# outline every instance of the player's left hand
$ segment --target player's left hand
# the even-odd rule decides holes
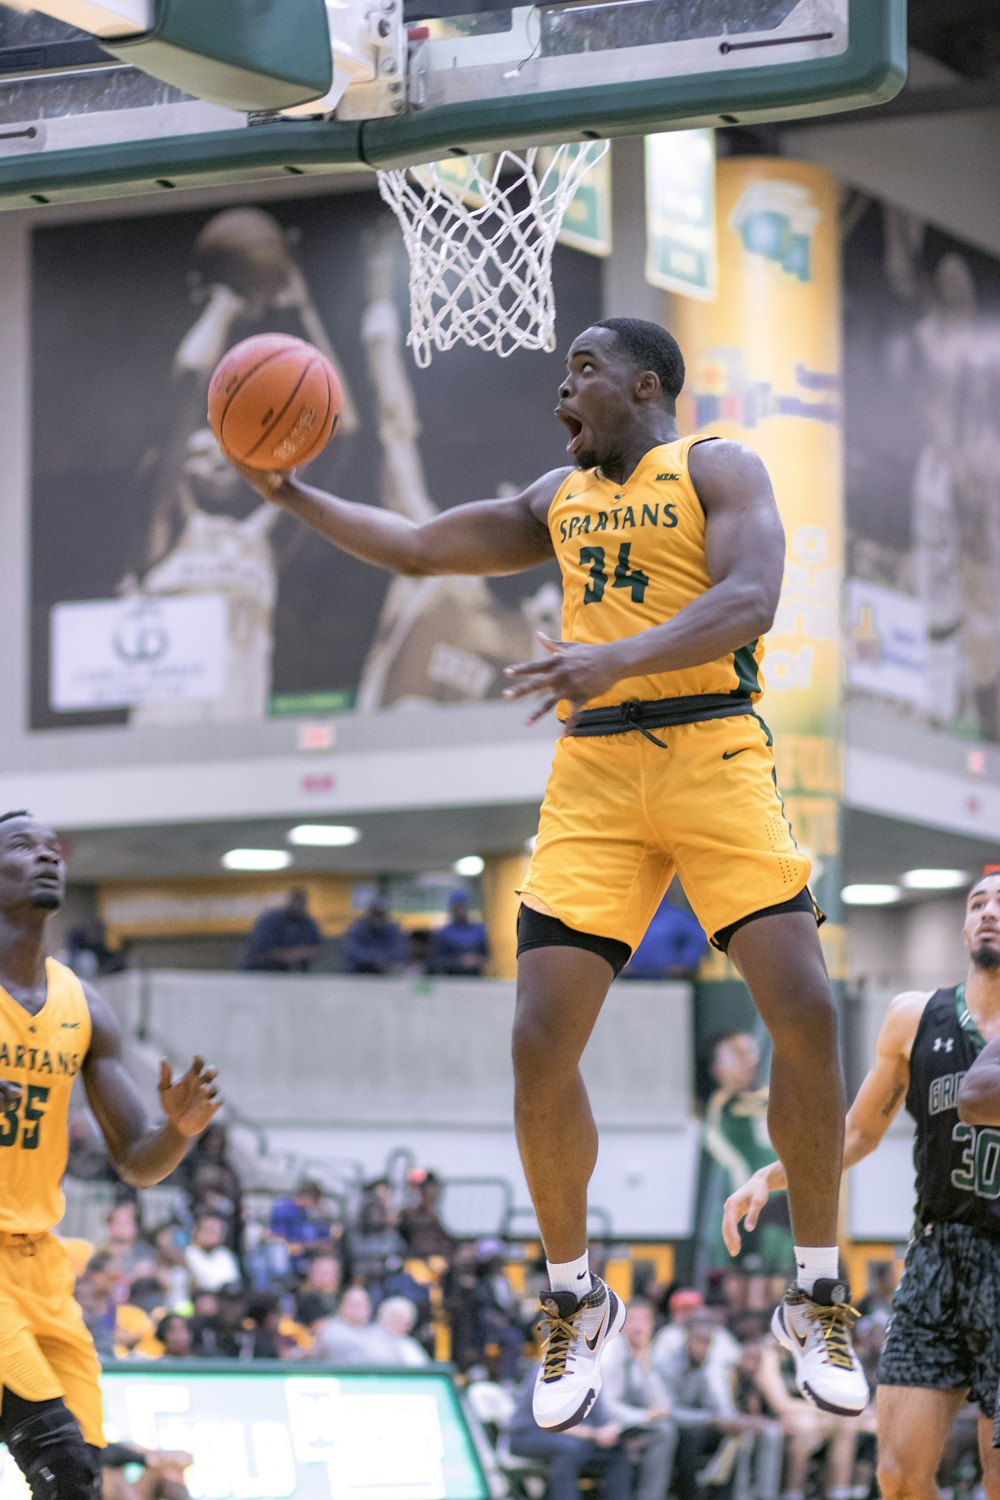
[[[535,723],[562,700],[570,702],[571,714],[565,725],[571,727],[579,713],[589,701],[610,689],[622,674],[611,646],[603,644],[585,644],[555,640],[538,630],[536,637],[549,655],[540,659],[511,666],[505,669],[505,676],[514,680],[503,692],[504,699],[513,699],[536,693],[544,694],[543,700],[524,722],[529,725]]]
[[[202,1058],[195,1055],[191,1066],[177,1082],[173,1081],[170,1066],[166,1059],[161,1059],[159,1089],[164,1110],[170,1122],[181,1135],[191,1138],[198,1135],[205,1129],[222,1105],[215,1084],[217,1069],[206,1067]]]

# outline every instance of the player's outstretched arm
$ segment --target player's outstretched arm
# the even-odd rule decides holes
[[[922,1013],[929,997],[926,992],[901,992],[891,1001],[877,1039],[875,1062],[863,1081],[846,1117],[843,1168],[847,1170],[873,1151],[881,1140],[904,1100],[909,1082],[910,1053]],[[752,1232],[771,1192],[784,1189],[787,1182],[782,1164],[777,1161],[760,1169],[727,1199],[723,1211],[723,1239],[731,1255],[738,1254],[740,1247],[740,1222]]]
[[[108,1004],[89,986],[85,986],[92,1024],[92,1040],[82,1071],[88,1100],[119,1175],[132,1186],[142,1189],[156,1184],[169,1175],[181,1161],[192,1139],[205,1129],[221,1105],[215,1085],[216,1072],[197,1057],[182,1078],[173,1082],[168,1062],[161,1060],[159,1090],[166,1121],[162,1125],[150,1126],[136,1086],[122,1063],[122,1033]]]
[[[571,469],[552,470],[515,497],[480,501],[453,507],[421,523],[382,508],[353,503],[305,485],[293,475],[260,471],[235,465],[261,495],[303,521],[337,547],[366,562],[411,576],[464,575],[500,576],[515,573],[552,558],[553,552],[546,522],[549,505]]]
[[[982,1050],[966,1074],[960,1086],[957,1103],[959,1118],[966,1124],[985,1126],[1000,1126],[1000,1036],[990,1041]]]

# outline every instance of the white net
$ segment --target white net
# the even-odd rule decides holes
[[[519,347],[552,350],[555,346],[552,252],[566,212],[584,175],[608,152],[607,140],[470,157],[378,173],[380,193],[400,221],[410,261],[411,331],[407,339],[419,367],[429,364],[433,350],[445,351],[459,341],[507,356]]]

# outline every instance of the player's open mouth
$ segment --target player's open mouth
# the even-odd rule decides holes
[[[570,432],[571,436],[567,446],[567,451],[572,454],[576,452],[580,446],[583,432],[583,425],[578,419],[563,408],[557,408],[556,414]]]

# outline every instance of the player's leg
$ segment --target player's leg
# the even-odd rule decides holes
[[[100,1470],[94,1449],[86,1443],[79,1423],[61,1397],[37,1401],[26,1400],[8,1388],[4,1388],[0,1410],[0,1436],[26,1479],[34,1500],[96,1500],[100,1495]]]
[[[879,1385],[877,1395],[878,1487],[883,1500],[937,1500],[938,1492],[935,1477],[951,1424],[964,1399],[964,1392],[892,1385]]]

